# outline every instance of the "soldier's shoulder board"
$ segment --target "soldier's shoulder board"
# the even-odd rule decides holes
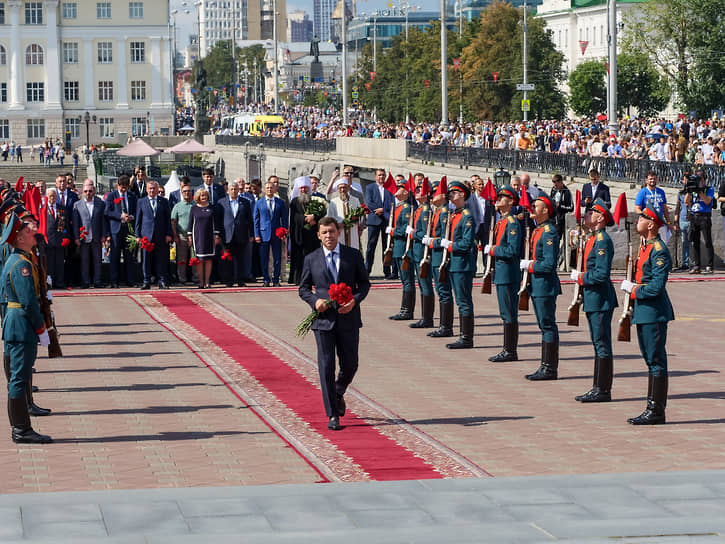
[[[509,215],[507,219],[509,223],[513,224],[514,222],[515,224],[516,220],[513,216]]]
[[[602,232],[597,233],[597,234],[596,240],[598,241],[602,241],[604,238],[604,237]]]
[[[544,224],[544,232],[548,233],[549,231],[550,233],[550,225],[546,224],[545,226]]]
[[[463,212],[462,212],[464,216],[470,215],[470,214],[469,210],[465,209],[463,209]]]
[[[657,251],[661,251],[662,249],[662,243],[659,241],[655,241],[654,245],[654,249]]]
[[[409,207],[409,204],[405,203],[403,203],[402,206],[403,209],[405,209]]]

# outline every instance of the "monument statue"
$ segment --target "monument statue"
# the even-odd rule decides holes
[[[310,44],[310,51],[309,55],[314,57],[314,62],[317,63],[319,62],[319,47],[320,39],[316,36],[314,36]]]

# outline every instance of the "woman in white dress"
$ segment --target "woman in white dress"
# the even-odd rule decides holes
[[[327,215],[336,219],[338,223],[342,226],[342,235],[339,242],[350,247],[360,250],[360,233],[364,227],[365,215],[359,219],[357,224],[350,227],[345,227],[343,223],[344,218],[349,211],[361,206],[361,204],[358,198],[350,194],[350,187],[345,178],[335,181],[334,188],[338,193],[329,202]]]

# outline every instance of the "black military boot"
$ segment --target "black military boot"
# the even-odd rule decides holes
[[[32,373],[26,390],[26,397],[28,405],[28,411],[30,415],[35,417],[42,416],[46,416],[50,414],[52,410],[39,407],[34,402],[32,380]]]
[[[628,419],[628,423],[635,425],[658,425],[666,423],[665,410],[666,409],[668,385],[668,375],[656,377],[650,374],[649,377],[649,390],[647,407],[643,413],[636,417]]]
[[[575,400],[585,403],[600,402],[607,402],[611,401],[610,386],[611,388],[611,375],[608,381],[609,385],[603,388],[603,384],[607,381],[603,373],[603,365],[607,366],[605,359],[595,355],[593,378],[593,387],[585,394],[576,396]],[[608,366],[611,374],[611,358],[608,358],[610,362]]]
[[[504,362],[517,361],[518,359],[517,353],[518,335],[518,322],[514,323],[504,323],[504,328],[503,333],[504,339],[503,344],[503,350],[496,355],[489,358],[489,361],[494,362]]]
[[[447,349],[469,349],[473,347],[474,315],[466,316],[459,315],[461,333],[457,341],[446,345]]]
[[[433,315],[434,315],[434,295],[421,295],[422,318],[418,321],[409,325],[412,328],[430,328],[434,327]]]
[[[11,434],[13,442],[18,443],[25,443],[44,444],[52,442],[52,437],[36,433],[32,428],[28,411],[26,397],[8,398],[8,414],[12,430]]]
[[[446,337],[451,337],[454,335],[453,330],[453,301],[440,303],[440,323],[439,328],[428,333],[428,336],[437,338]]]
[[[557,380],[558,376],[558,342],[548,343],[550,342],[542,342],[542,361],[540,366],[535,373],[526,375],[525,378],[532,381],[542,381]]]
[[[400,312],[394,316],[390,316],[390,319],[395,320],[410,320],[414,319],[415,299],[415,291],[403,291],[401,307]]]
[[[388,317],[390,320],[396,320],[400,319],[400,316],[408,312],[407,301],[407,296],[406,291],[402,291],[401,298],[401,304],[400,309],[398,313]]]

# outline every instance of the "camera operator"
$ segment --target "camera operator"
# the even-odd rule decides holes
[[[713,262],[714,256],[713,251],[711,214],[714,201],[714,189],[707,186],[703,170],[698,172],[689,178],[685,188],[685,205],[691,212],[690,235],[692,262],[692,266],[688,273],[694,274],[700,273],[702,262],[700,250],[700,233],[704,238],[706,253],[706,267],[702,273],[713,274]]]

